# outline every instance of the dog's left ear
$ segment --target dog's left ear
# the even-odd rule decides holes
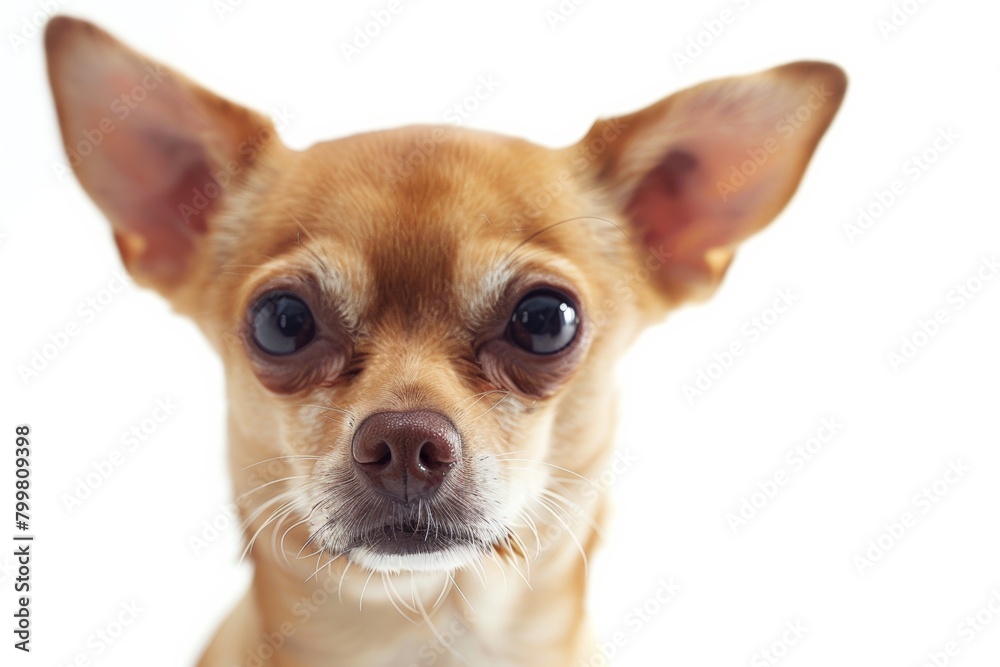
[[[597,156],[592,173],[598,187],[610,195],[613,204],[631,224],[630,234],[640,247],[640,254],[659,267],[651,278],[668,305],[709,295],[722,279],[738,243],[770,222],[792,197],[815,147],[836,113],[846,90],[846,75],[835,65],[815,62],[797,62],[749,76],[715,80],[687,89],[643,110],[624,117],[599,121],[575,148],[577,155]]]

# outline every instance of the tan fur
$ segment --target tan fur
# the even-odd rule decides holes
[[[595,648],[585,619],[586,559],[597,545],[605,501],[604,490],[580,480],[597,480],[613,451],[613,365],[641,328],[684,300],[705,295],[721,278],[735,244],[773,218],[793,192],[806,163],[843,96],[843,76],[831,65],[801,64],[742,79],[740,93],[706,101],[690,91],[628,118],[623,136],[610,135],[597,151],[605,120],[577,145],[557,152],[507,137],[459,129],[413,127],[348,137],[295,152],[270,139],[212,207],[181,269],[162,272],[133,237],[144,223],[127,220],[117,200],[105,194],[96,160],[76,168],[82,183],[112,220],[125,262],[137,279],[166,295],[177,310],[193,318],[223,358],[228,389],[230,469],[254,568],[253,586],[219,631],[199,663],[205,667],[252,664],[251,655],[282,667],[326,665],[576,665]],[[453,571],[373,573],[311,541],[318,495],[337,508],[337,481],[350,475],[350,442],[357,423],[373,411],[427,409],[447,414],[463,436],[464,475],[493,504],[487,510],[511,535],[497,540],[490,555]],[[643,241],[644,227],[629,219],[628,199],[670,136],[708,165],[714,131],[697,123],[699,113],[731,114],[745,87],[754,104],[767,107],[819,80],[835,87],[836,98],[772,164],[784,179],[731,236],[667,237],[676,263],[666,266]],[[341,374],[288,393],[272,391],[248,356],[243,325],[249,301],[264,284],[295,279],[350,336],[350,358]],[[479,361],[477,350],[519,286],[533,281],[570,289],[585,317],[579,358],[555,382],[528,393],[501,385]],[[48,33],[50,73],[65,140],[70,145],[81,123],[72,119],[85,93],[73,88],[70,61],[95,41],[126,59],[139,57],[87,23],[55,18]],[[268,121],[231,105],[179,79],[180,87],[163,92],[192,105],[209,126],[220,121],[228,130],[209,142],[224,155],[245,137],[268,133]],[[658,127],[663,105],[694,108]],[[537,206],[553,180],[564,185],[545,207]],[[773,79],[772,103],[752,91]],[[735,143],[722,154],[728,160],[743,150]],[[447,649],[439,644],[442,631],[455,641]],[[564,500],[543,497],[543,489],[558,493]],[[684,206],[706,208],[702,198]]]

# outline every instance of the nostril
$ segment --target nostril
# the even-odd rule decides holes
[[[426,441],[419,445],[419,452],[418,459],[421,466],[425,468],[429,468],[433,466],[435,462],[433,460],[430,454],[430,443]]]
[[[380,466],[386,466],[392,461],[392,453],[390,445],[385,440],[381,440],[377,445],[373,456],[376,457],[373,463]]]
[[[369,465],[375,467],[384,467],[391,463],[393,457],[391,444],[383,439],[370,441],[355,449],[354,456],[356,461],[361,464]]]
[[[444,440],[430,439],[423,441],[420,445],[417,459],[420,466],[427,470],[434,470],[451,466],[456,460],[453,448]]]
[[[433,469],[442,465],[446,465],[450,462],[442,460],[439,450],[440,446],[432,441],[424,441],[420,446],[418,458],[419,464],[426,469]]]

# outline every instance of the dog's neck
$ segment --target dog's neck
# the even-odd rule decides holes
[[[552,430],[562,438],[551,445],[560,452],[560,465],[596,483],[564,484],[557,490],[567,501],[557,513],[536,512],[533,526],[517,531],[529,553],[508,562],[487,558],[477,567],[448,574],[430,573],[373,574],[323,551],[302,559],[296,551],[310,539],[306,524],[293,527],[284,537],[284,555],[266,528],[257,538],[249,555],[255,567],[252,587],[205,655],[247,665],[268,664],[295,667],[323,664],[348,664],[359,655],[371,656],[371,664],[411,666],[476,664],[532,666],[556,664],[591,647],[584,611],[587,562],[596,543],[606,493],[597,481],[612,451],[614,395],[607,389],[597,401],[592,393],[587,398],[587,420],[568,421],[580,408],[568,404]],[[253,451],[246,431],[231,433],[232,452]],[[267,517],[266,512],[247,527],[248,540]],[[234,480],[246,479],[238,474],[234,457]],[[236,487],[238,497],[252,489]],[[307,546],[301,554],[317,551],[315,546]],[[510,636],[523,638],[512,645]]]

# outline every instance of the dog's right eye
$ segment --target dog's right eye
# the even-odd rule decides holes
[[[251,321],[253,340],[260,349],[269,354],[276,355],[288,355],[301,349],[315,338],[316,329],[314,319],[307,305],[296,295],[286,292],[271,292],[260,298],[253,307]]]

